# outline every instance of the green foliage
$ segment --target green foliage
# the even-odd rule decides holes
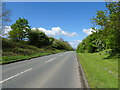
[[[20,60],[23,60],[32,58],[46,55],[53,54],[61,52],[64,52],[64,50],[59,50],[54,48],[50,48],[44,47],[46,48],[41,47],[43,48],[38,48],[34,46],[26,44],[29,42],[25,41],[17,42],[3,38],[2,39],[2,61],[0,63],[5,63],[12,62]]]
[[[116,2],[108,4],[107,7],[109,11],[110,14],[109,15],[110,22],[109,25],[110,27],[109,28],[111,32],[109,32],[110,36],[109,38],[110,42],[110,44],[111,44],[113,49],[118,52],[120,52],[120,39],[119,41],[120,35],[120,1],[118,2]],[[112,39],[112,43],[111,41]]]
[[[3,53],[2,51],[2,56],[10,56],[23,55],[28,55],[33,54],[37,52],[41,52],[39,51],[41,50],[36,47],[29,45],[25,44],[28,42],[26,41],[23,42],[25,43],[21,42],[16,42],[11,40],[5,39],[3,37],[2,42],[2,49]]]
[[[92,53],[94,52],[98,52],[105,49],[111,49],[115,52],[113,53],[119,53],[120,51],[120,39],[119,41],[120,35],[120,24],[119,26],[120,22],[120,1],[118,2],[113,2],[106,4],[106,6],[108,10],[109,11],[102,11],[104,10],[97,11],[96,16],[91,19],[93,24],[98,26],[101,28],[96,29],[95,27],[91,27],[93,28],[95,32],[90,35],[82,41],[83,42],[79,44],[76,51],[78,52],[85,53],[83,52],[88,52]]]
[[[48,37],[49,39],[49,45],[53,45],[52,44],[55,39],[52,37]]]
[[[25,19],[20,18],[17,20],[16,21],[13,25],[12,23],[11,27],[12,31],[9,32],[9,35],[10,39],[16,42],[16,41],[18,42],[25,43],[27,42],[24,42],[25,39],[28,40],[27,43],[28,44],[41,48],[41,47],[54,48],[62,50],[73,50],[73,49],[68,42],[67,42],[62,39],[58,40],[52,37],[48,37],[45,33],[37,29],[35,30],[31,30],[29,24],[28,26],[28,21]]]
[[[44,32],[40,31],[37,29],[35,30],[31,30],[28,35],[28,37],[30,44],[35,46],[40,47],[49,45],[49,39],[45,34]],[[52,39],[51,42],[52,44]]]
[[[71,51],[69,50],[73,50],[73,49],[68,42],[63,40],[63,39],[58,40],[56,39],[55,38],[52,44],[52,47],[57,49]]]
[[[9,39],[1,38],[0,39],[2,39],[2,61],[0,63],[7,63],[16,61],[20,60],[29,59],[35,57],[51,54],[62,52],[66,51],[73,50],[71,46],[66,41],[62,40],[58,40],[52,37],[48,37],[45,33],[37,29],[35,30],[31,30],[29,24],[28,26],[28,21],[25,19],[19,18],[15,23],[11,25],[12,32],[11,30],[9,33]]]
[[[16,23],[12,24],[11,27],[12,31],[9,32],[9,36],[12,40],[17,41],[24,40],[22,39],[27,38],[27,36],[30,30],[30,26],[28,25],[28,21],[27,20],[23,18],[24,19],[20,18],[17,20],[16,19]]]
[[[92,32],[94,33],[90,35],[82,41],[83,42],[79,44],[77,48],[77,52],[84,53],[86,52],[93,53],[100,50],[99,46],[100,46],[99,42],[100,44],[100,40],[96,38],[98,37],[96,33],[97,32]]]

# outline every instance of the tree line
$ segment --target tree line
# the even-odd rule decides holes
[[[106,4],[106,8],[109,10],[105,11],[107,10],[101,10],[97,11],[96,16],[92,18],[91,17],[92,24],[93,22],[94,27],[91,28],[94,30],[93,33],[86,37],[78,46],[76,51],[80,53],[86,53],[84,52],[92,53],[101,51],[106,49],[110,49],[114,52],[119,53],[120,51],[120,1],[118,2],[107,2]],[[100,27],[96,29],[95,26],[99,26]]]
[[[11,29],[13,29],[7,34],[9,35],[9,39],[14,41],[16,42],[20,42],[24,43],[22,42],[27,42],[27,44],[35,46],[39,48],[45,47],[46,48],[53,48],[61,50],[66,50],[68,51],[73,50],[73,49],[68,42],[63,40],[62,38],[60,39],[59,40],[52,37],[48,37],[45,33],[37,29],[36,30],[32,30],[31,27],[30,25],[29,27],[29,23],[28,20],[27,20],[24,18],[19,18],[15,23],[11,25]]]

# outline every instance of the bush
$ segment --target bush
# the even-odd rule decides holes
[[[34,30],[30,31],[28,35],[29,41],[30,44],[35,46],[40,47],[49,45],[49,39],[45,34],[45,33],[40,31],[36,29],[37,30]]]

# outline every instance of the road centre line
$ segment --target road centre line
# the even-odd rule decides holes
[[[8,78],[1,81],[0,82],[1,83],[2,83],[9,80],[22,74],[31,70],[33,69],[31,68],[29,69],[28,69],[24,71],[12,76]]]
[[[65,52],[66,55],[68,52]]]
[[[61,54],[60,56],[62,56]]]
[[[51,59],[47,61],[44,62],[47,63],[56,59],[57,58],[52,58],[54,59]]]

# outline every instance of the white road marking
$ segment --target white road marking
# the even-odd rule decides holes
[[[47,63],[56,59],[57,58],[52,58],[54,59],[51,59],[45,62],[46,63]]]
[[[31,68],[29,69],[24,71],[15,75],[8,78],[1,81],[0,82],[1,83],[2,83],[9,80],[22,74],[31,70],[33,69]]]
[[[62,56],[61,54],[60,56]]]
[[[66,55],[68,52],[65,52]]]

